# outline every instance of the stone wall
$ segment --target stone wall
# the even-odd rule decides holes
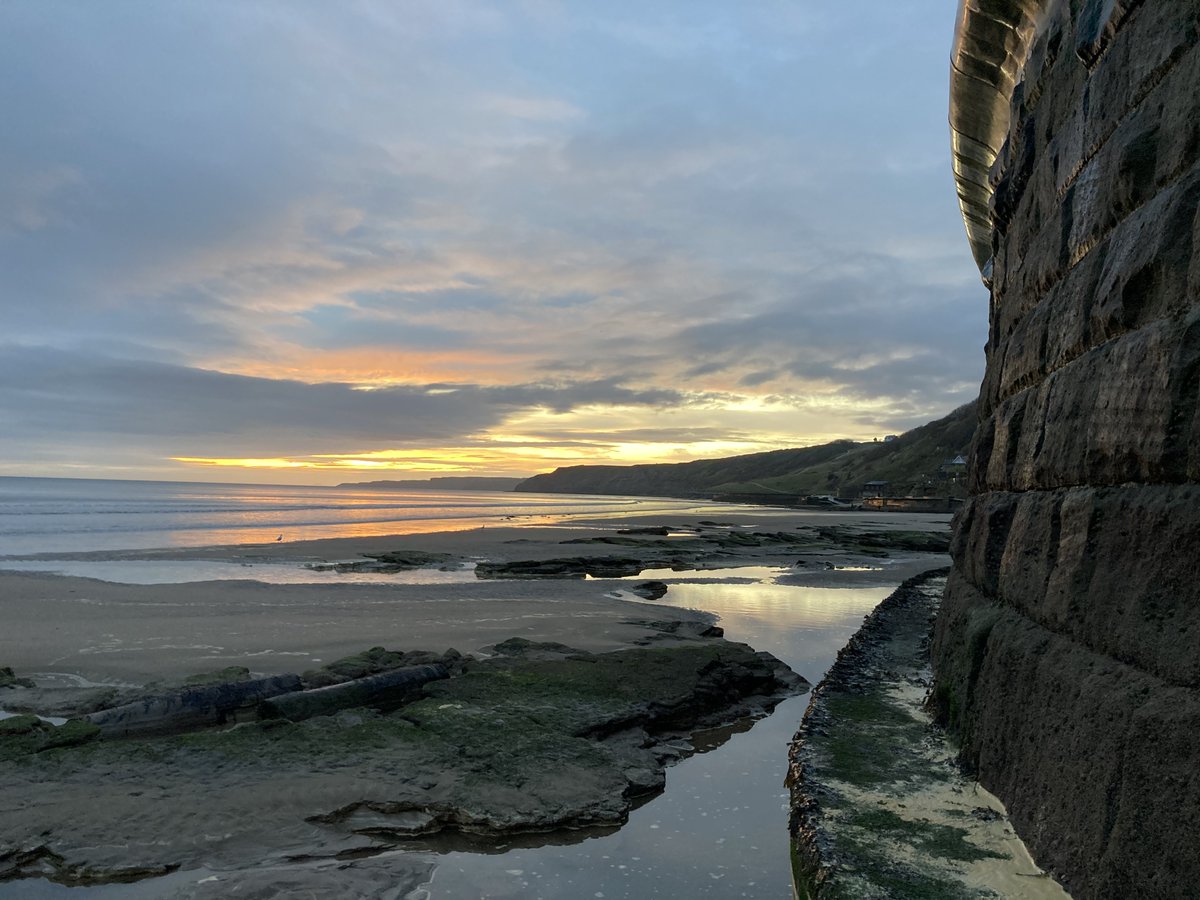
[[[1200,0],[1060,0],[1046,3],[1011,103],[1007,139],[993,170],[990,334],[969,500],[957,519],[953,570],[935,635],[936,703],[963,740],[964,759],[1005,803],[1036,857],[1077,897],[1193,897],[1200,891],[1200,385]]]

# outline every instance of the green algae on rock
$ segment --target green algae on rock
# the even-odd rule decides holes
[[[71,719],[57,726],[34,715],[18,715],[0,721],[0,759],[12,760],[29,755],[59,748],[76,747],[98,738],[101,732],[99,727],[82,719]]]
[[[923,708],[930,679],[929,644],[933,618],[945,580],[945,569],[908,580],[876,609],[850,641],[814,694],[791,749],[788,782],[792,792],[793,873],[797,894],[806,900],[853,898],[894,898],[898,900],[961,900],[999,896],[1065,898],[1061,888],[1038,871],[1011,830],[1001,805],[962,773],[954,761],[955,749]]]
[[[34,683],[28,679],[16,676],[12,667],[0,667],[0,688],[15,687],[23,687],[30,688],[34,687]]]
[[[191,686],[208,685],[235,682],[249,681],[251,677],[250,669],[245,666],[230,666],[222,669],[192,675],[185,678],[183,684]]]
[[[131,866],[148,871],[259,859],[282,853],[329,860],[341,854],[372,855],[441,831],[496,837],[528,832],[567,831],[618,826],[641,799],[662,789],[665,767],[687,753],[687,737],[697,729],[760,715],[808,685],[776,659],[740,644],[681,633],[658,646],[589,654],[560,644],[511,639],[498,644],[491,658],[466,660],[459,675],[423,686],[424,697],[388,715],[369,708],[349,709],[300,721],[261,721],[179,734],[96,741],[50,754],[14,756],[7,788],[16,813],[0,819],[0,859],[30,862],[10,865],[3,878],[44,877],[98,883]],[[70,811],[32,802],[49,790],[71,794]],[[362,657],[379,661],[388,651],[374,648]]]

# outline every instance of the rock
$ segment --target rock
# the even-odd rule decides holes
[[[621,823],[643,795],[662,786],[664,765],[691,752],[691,732],[760,716],[798,689],[786,666],[743,645],[694,637],[654,647],[593,654],[521,640],[501,643],[511,654],[471,661],[464,674],[425,683],[425,696],[388,715],[360,707],[299,721],[265,720],[180,735],[140,734],[121,741],[98,741],[84,749],[56,748],[47,765],[6,767],[6,800],[10,813],[0,818],[0,870],[11,877],[106,878],[166,866],[189,870],[209,866],[218,877],[205,896],[220,896],[240,883],[227,870],[303,854],[341,866],[400,847],[415,834],[443,831],[475,836],[481,849],[495,848],[495,837],[554,831],[556,840],[582,840]],[[24,854],[30,833],[53,850],[54,857]],[[40,800],[70,790],[73,803],[48,809]],[[29,735],[0,739],[0,752],[7,760],[9,743]],[[329,696],[347,684],[307,695]]]
[[[623,529],[618,529],[617,533],[621,535],[643,535],[670,536],[671,530],[666,526],[648,526]]]
[[[493,653],[500,656],[523,659],[540,659],[559,658],[578,655],[587,656],[592,655],[584,651],[578,650],[558,642],[536,642],[518,637],[512,637],[495,645],[492,649]]]
[[[946,762],[954,747],[945,731],[931,727],[920,693],[907,688],[927,684],[929,635],[946,574],[945,568],[906,581],[867,617],[815,691],[790,750],[787,782],[792,798],[791,830],[796,888],[801,897],[923,897],[992,898],[1028,872],[1028,864],[1012,856],[1009,826],[1001,811],[981,808],[972,779]],[[971,877],[963,864],[987,859],[987,868]]]
[[[84,719],[71,719],[61,725],[53,727],[44,734],[38,751],[66,747],[72,747],[87,743],[101,736],[102,730],[100,726]]]
[[[82,687],[68,686],[46,687],[27,687],[12,686],[3,697],[3,707],[11,712],[26,712],[51,717],[73,718],[136,700],[146,695],[145,689],[126,686],[100,686]]]
[[[693,640],[707,638],[723,638],[723,629],[707,620],[698,621],[629,619],[623,623],[650,629],[655,633],[645,638],[636,640],[632,643],[643,645],[660,643],[666,640]]]
[[[306,687],[322,687],[402,667],[411,664],[408,653],[401,651],[391,651],[381,646],[376,646],[354,655],[342,658],[327,664],[320,669],[304,673],[303,677]]]
[[[29,688],[34,688],[35,686],[31,680],[17,677],[11,667],[0,667],[0,688],[20,687]]]
[[[184,679],[184,685],[206,685],[239,682],[250,680],[250,670],[244,666],[232,666],[222,669],[190,676]]]
[[[902,551],[932,553],[949,553],[950,534],[924,531],[887,530],[889,531],[864,531],[856,536],[856,542],[865,547],[875,547]]]
[[[670,546],[666,541],[649,541],[636,537],[606,534],[592,537],[567,539],[560,541],[561,545],[593,545],[597,544],[646,549],[655,549]]]
[[[640,574],[644,564],[641,560],[625,557],[603,556],[503,562],[482,562],[477,565],[475,571],[478,578],[583,578],[587,576],[598,578],[617,578]]]
[[[666,595],[668,591],[668,585],[660,581],[648,581],[634,586],[629,589],[631,592],[649,600],[656,600]]]
[[[430,651],[392,651],[378,645],[356,654],[336,660],[319,669],[306,671],[302,676],[304,689],[319,688],[402,668],[420,665],[440,665],[453,673],[462,667],[463,655],[452,648],[441,654]]]
[[[80,719],[72,719],[58,726],[32,715],[21,715],[0,720],[0,757],[15,757],[58,748],[78,746],[100,737],[100,727]]]
[[[71,864],[61,855],[42,843],[30,846],[0,852],[0,882],[17,879],[44,878],[69,886],[81,886],[131,882],[167,874],[177,869],[175,865],[131,866],[97,871],[86,865]]]
[[[45,723],[35,715],[23,714],[0,720],[0,736],[20,735],[31,734],[42,730]]]
[[[392,573],[412,570],[419,568],[449,568],[450,563],[457,560],[449,554],[407,550],[367,555],[367,559],[360,561],[314,564],[309,564],[307,568],[318,571]]]

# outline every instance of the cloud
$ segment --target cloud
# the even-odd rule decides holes
[[[161,455],[220,456],[223,440],[244,456],[381,448],[402,439],[430,444],[503,431],[516,418],[582,417],[588,408],[622,411],[591,420],[646,446],[670,443],[639,416],[670,409],[684,441],[706,451],[762,429],[760,442],[793,441],[940,414],[970,396],[981,372],[987,308],[957,216],[943,120],[949,19],[941,6],[795,4],[495,2],[468,0],[400,7],[375,0],[336,4],[215,0],[203,7],[15,4],[0,35],[0,98],[8,124],[0,169],[0,305],[6,328],[0,396],[9,453],[70,460],[73,437],[96,435],[115,466]]]
[[[256,457],[344,452],[348,443],[362,447],[436,446],[440,442],[457,442],[496,426],[514,411],[540,409],[561,415],[583,406],[658,407],[685,405],[695,400],[673,389],[630,389],[614,379],[500,386],[461,384],[391,386],[367,391],[346,383],[316,383],[247,377],[154,362],[117,359],[41,348],[0,346],[0,415],[9,425],[7,442],[59,440],[144,442],[167,456],[220,456]]]

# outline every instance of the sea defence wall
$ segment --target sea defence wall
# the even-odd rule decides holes
[[[934,640],[935,704],[962,739],[963,756],[983,784],[1002,798],[1033,853],[1077,897],[1186,897],[1200,886],[1200,360],[1200,0],[962,0],[955,51],[951,109],[957,181],[973,252],[991,289],[990,330],[971,473],[971,495],[956,521],[951,573]]]

